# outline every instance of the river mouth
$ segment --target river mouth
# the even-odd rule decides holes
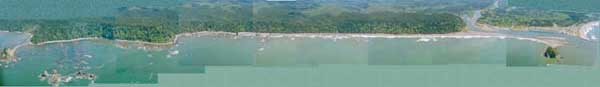
[[[524,40],[492,38],[455,39],[451,38],[430,38],[426,41],[421,38],[328,38],[294,37],[243,37],[232,35],[221,35],[209,36],[190,36],[182,37],[173,47],[156,49],[146,49],[142,46],[119,47],[119,41],[103,40],[88,40],[40,45],[33,45],[21,47],[16,54],[23,60],[7,68],[3,68],[2,78],[19,80],[5,81],[4,85],[48,85],[48,82],[40,81],[37,76],[47,70],[57,70],[66,75],[79,71],[93,73],[98,76],[94,84],[118,84],[125,83],[158,84],[161,74],[175,73],[204,74],[217,71],[207,70],[207,67],[242,67],[263,67],[267,68],[288,67],[320,67],[324,65],[365,66],[432,66],[463,65],[473,66],[500,65],[507,67],[532,67],[543,68],[547,65],[542,55],[548,46],[544,44]],[[570,43],[558,48],[564,58],[561,64],[549,66],[554,67],[568,65],[587,67],[594,65],[597,50],[593,50],[597,45],[587,43],[583,44]],[[80,80],[73,82],[66,83],[63,85],[89,85],[90,81]]]

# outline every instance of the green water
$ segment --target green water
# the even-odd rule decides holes
[[[375,65],[413,65],[450,64],[506,64],[507,49],[507,40],[497,39],[440,39],[439,41],[435,42],[416,43],[414,39],[372,39],[369,47],[369,63]],[[513,42],[517,42],[512,40],[511,40]]]
[[[266,41],[263,45],[264,50],[257,53],[257,65],[270,66],[280,66],[303,65],[330,64],[356,64],[361,65],[368,64],[368,45],[364,39],[353,39],[331,40],[324,39],[306,38],[274,38]]]
[[[234,39],[230,36],[223,36],[222,38],[210,37],[196,37],[192,38],[190,37],[181,39],[183,42],[177,45],[174,50],[180,51],[180,54],[173,57],[180,65],[202,66],[210,65],[215,66],[240,65],[250,65],[254,64],[255,59],[255,55],[258,44],[256,39],[248,38],[242,38]]]
[[[238,67],[207,67],[207,73],[203,74],[160,74],[159,86],[198,87],[403,87],[407,86],[412,87],[563,87],[567,86],[586,87],[592,87],[600,85],[594,81],[599,80],[600,76],[596,75],[600,70],[593,70],[588,67],[574,66],[536,67],[507,67],[503,64],[473,64],[443,65],[389,66],[379,65],[375,66],[363,65],[334,65],[329,64],[316,67]],[[179,79],[186,79],[183,81],[175,81]]]
[[[45,70],[57,69],[64,74],[69,74],[79,70],[97,74],[98,78],[93,86],[125,86],[140,85],[144,86],[237,87],[330,87],[356,87],[429,86],[435,87],[446,85],[453,87],[476,87],[488,85],[500,87],[518,85],[518,79],[528,82],[533,86],[545,84],[559,84],[549,82],[569,80],[569,84],[584,83],[579,81],[572,81],[567,78],[575,78],[584,77],[589,80],[598,79],[584,76],[599,71],[592,67],[596,57],[595,50],[581,49],[586,44],[560,47],[566,65],[557,65],[545,67],[544,60],[541,55],[547,46],[529,41],[509,39],[438,39],[434,42],[417,42],[417,39],[359,38],[342,39],[300,38],[274,38],[266,39],[254,37],[214,36],[203,36],[199,37],[183,37],[179,43],[173,47],[161,49],[145,49],[135,46],[120,48],[115,41],[103,40],[93,40],[22,47],[18,51],[18,56],[23,59],[11,67],[2,69],[1,78],[2,85],[17,86],[48,86],[47,82],[40,81],[37,76]],[[88,80],[78,80],[64,85],[83,86],[90,85]],[[87,67],[90,69],[77,69],[73,67]],[[6,40],[11,37],[4,37],[0,40]],[[178,54],[169,54],[177,50]],[[15,34],[10,36],[19,37]]]

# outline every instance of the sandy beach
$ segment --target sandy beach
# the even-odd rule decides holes
[[[536,37],[532,38],[526,37],[520,37],[502,34],[497,33],[475,32],[461,32],[445,34],[386,34],[376,34],[354,33],[263,33],[245,32],[241,32],[236,35],[244,37],[251,37],[274,38],[312,38],[334,39],[339,39],[362,38],[404,38],[427,39],[444,39],[448,38],[457,39],[475,39],[488,38],[507,39],[511,39],[524,40],[536,42],[541,43],[554,47],[558,47],[567,44],[564,38],[554,37]],[[179,41],[176,39],[180,37],[190,36],[225,35],[231,35],[233,36],[237,33],[223,32],[197,32],[195,33],[188,33],[177,35],[175,41]],[[434,40],[427,40],[430,41],[436,41]],[[423,41],[425,40],[420,40]]]

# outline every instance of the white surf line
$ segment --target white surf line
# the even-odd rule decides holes
[[[599,26],[600,26],[600,22],[598,21],[593,21],[595,22],[590,22],[585,24],[582,26],[581,27],[579,30],[580,30],[579,37],[581,38],[590,41],[588,40],[592,40],[597,37],[593,36],[591,37],[589,36],[589,32],[590,32],[595,28]]]
[[[462,32],[446,34],[408,34],[404,35],[390,34],[379,34],[357,33],[264,33],[244,32],[240,32],[236,35],[246,37],[255,37],[278,38],[317,38],[332,39],[336,40],[337,39],[360,38],[415,38],[420,39],[418,38],[436,39],[440,38],[442,39],[446,38],[465,39],[470,39],[493,38],[504,39],[508,38],[512,39],[532,41],[535,42],[545,44],[552,47],[558,47],[566,44],[567,43],[564,38],[556,37],[530,38],[526,37],[521,37],[497,33],[475,32]],[[237,33],[225,32],[221,32],[203,31],[205,32],[186,33],[177,35],[175,41],[178,41],[178,38],[183,36],[187,37],[192,36],[200,37],[198,36],[211,36],[220,35],[235,36]]]

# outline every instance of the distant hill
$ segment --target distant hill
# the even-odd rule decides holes
[[[597,4],[600,3],[600,0],[508,0],[508,4],[511,6],[520,7],[530,8],[546,10],[558,10],[567,11],[586,12],[600,12],[600,6]]]

